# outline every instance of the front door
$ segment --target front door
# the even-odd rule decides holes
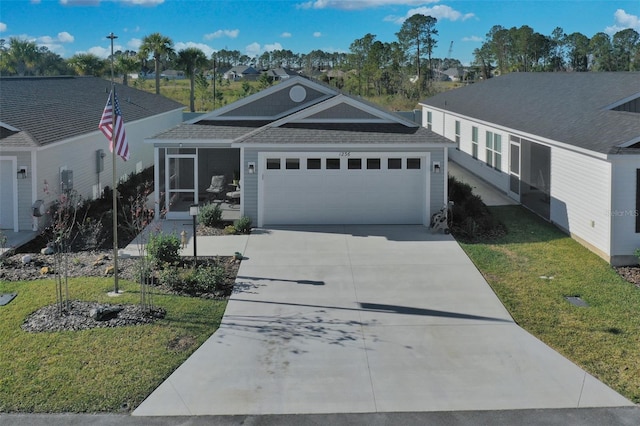
[[[189,154],[168,154],[165,159],[165,188],[167,188],[167,196],[165,199],[165,205],[166,217],[169,219],[180,219],[189,217],[189,207],[193,204],[197,204],[198,196],[198,183],[197,156]]]
[[[0,229],[9,229],[18,232],[17,213],[17,199],[16,163],[14,158],[0,159]]]

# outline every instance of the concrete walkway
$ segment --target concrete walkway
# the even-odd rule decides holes
[[[459,245],[450,236],[434,235],[421,226],[325,226],[257,230],[248,237],[234,295],[230,300],[220,328],[134,411],[134,416],[250,415],[305,413],[367,413],[633,406],[630,402],[517,326]]]

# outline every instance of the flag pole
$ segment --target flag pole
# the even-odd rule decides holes
[[[115,127],[116,129],[115,98],[114,63],[114,39],[119,38],[112,32],[106,37],[110,39],[111,47],[110,63],[111,67],[111,86],[110,101],[113,109],[112,118],[111,146],[112,148],[112,172],[113,176],[112,185],[112,190],[113,242],[114,274],[114,293],[115,295],[119,294],[118,275],[118,253],[117,198],[117,180],[116,176],[117,170],[116,163],[117,157],[115,140],[116,136]]]

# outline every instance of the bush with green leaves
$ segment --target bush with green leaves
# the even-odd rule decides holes
[[[242,216],[241,218],[235,221],[233,225],[235,229],[238,233],[247,234],[249,234],[251,229],[252,223],[252,219],[247,216]]]
[[[200,266],[197,268],[189,267],[191,268],[167,267],[157,272],[161,284],[176,292],[192,295],[211,294],[220,289],[224,283],[225,275],[225,267],[213,265],[214,266]]]
[[[479,196],[473,193],[471,186],[465,183],[459,181],[453,177],[449,177],[448,182],[449,194],[449,200],[454,203],[449,212],[449,225],[453,233],[456,237],[466,241],[473,241],[479,238],[486,238],[497,237],[506,233],[506,229],[503,223],[495,218]]]
[[[174,234],[166,234],[161,232],[150,234],[150,236],[147,245],[147,253],[151,261],[156,267],[166,263],[173,264],[180,262],[180,256],[179,252],[180,246],[180,239]]]
[[[216,227],[220,225],[222,221],[222,211],[219,205],[214,203],[210,203],[204,205],[200,207],[198,215],[198,222],[205,226],[210,227]]]

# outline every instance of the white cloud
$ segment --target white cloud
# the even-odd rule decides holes
[[[320,38],[318,37],[322,37],[322,33],[317,31],[313,33],[313,37]]]
[[[126,32],[133,32],[135,33],[140,32],[140,26],[137,26],[133,28],[124,28],[123,31]]]
[[[258,56],[265,52],[269,52],[277,50],[282,50],[283,48],[281,44],[279,43],[266,44],[263,46],[256,42],[255,42],[245,47],[245,52],[249,57],[253,57]]]
[[[134,5],[149,6],[155,6],[164,3],[164,0],[120,0],[122,3]]]
[[[321,9],[330,8],[346,10],[357,10],[369,8],[373,8],[387,6],[415,6],[427,3],[435,3],[440,0],[313,0],[297,4],[296,8],[303,9]]]
[[[485,40],[481,37],[477,36],[467,36],[469,37],[464,37],[463,36],[462,41],[467,42],[482,42]]]
[[[630,28],[640,32],[640,18],[636,15],[629,14],[622,9],[617,9],[615,13],[614,12],[615,24],[605,28],[605,32],[612,35],[622,30]]]
[[[199,49],[204,52],[208,59],[216,50],[207,45],[202,43],[188,42],[177,42],[174,47],[176,52],[183,50],[187,48],[195,48]]]
[[[255,42],[248,45],[244,48],[246,53],[249,57],[254,57],[260,55],[261,51],[261,47],[259,43]]]
[[[204,37],[207,41],[208,40],[225,37],[232,38],[237,38],[239,34],[240,30],[238,29],[228,30],[230,29],[226,29],[222,30],[222,29],[216,31],[212,33],[205,34]]]
[[[447,20],[456,21],[461,20],[463,21],[475,17],[473,13],[464,14],[446,5],[436,5],[432,7],[419,7],[414,9],[410,9],[404,17],[400,17],[392,15],[385,17],[384,20],[400,24],[404,23],[405,20],[416,14],[421,14],[427,16],[431,16],[439,20]]]
[[[76,52],[76,54],[81,53],[89,53],[97,56],[101,58],[105,59],[109,57],[111,53],[111,51],[110,47],[95,46],[90,48],[85,52]],[[119,46],[115,46],[114,44],[114,52],[115,52],[123,49]]]
[[[7,29],[7,25],[5,23],[1,22],[0,23],[0,32],[5,32]]]
[[[127,47],[131,50],[137,51],[141,45],[142,44],[142,40],[137,38],[131,38],[127,44]]]
[[[281,35],[282,38],[288,38],[292,37],[292,34],[289,32],[283,32]]]
[[[59,32],[57,37],[58,41],[62,42],[63,43],[70,43],[74,41],[74,36],[67,32]]]
[[[101,0],[60,0],[60,4],[70,6],[98,6]]]

